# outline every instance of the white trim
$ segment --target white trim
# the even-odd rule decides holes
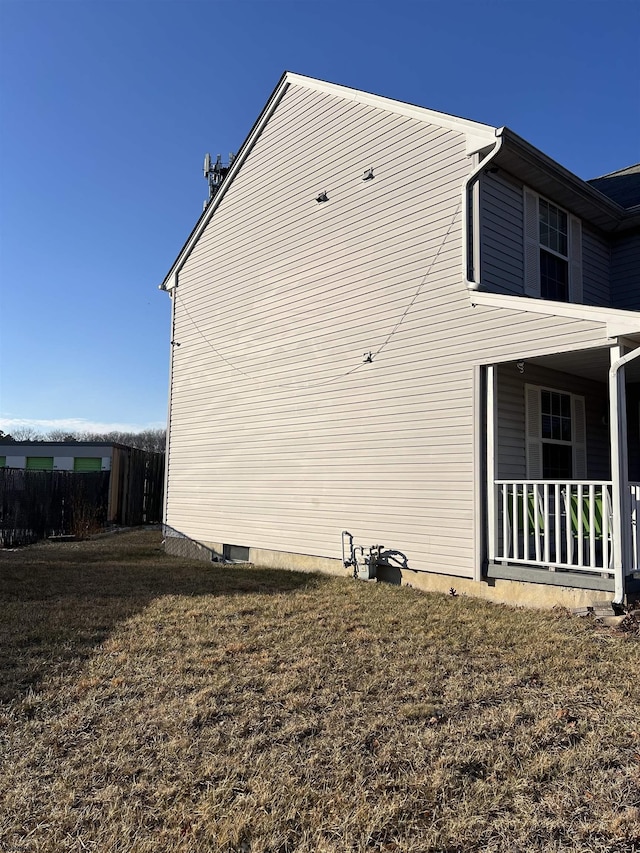
[[[194,229],[172,266],[159,289],[164,290],[172,290],[178,283],[178,274],[209,222],[220,203],[235,175],[247,157],[272,114],[289,86],[288,75],[285,75],[280,82],[267,105],[237,154],[213,200],[206,207]]]
[[[607,337],[614,338],[622,334],[640,334],[640,312],[561,302],[526,297],[475,291],[469,294],[471,305],[535,313],[551,316],[562,316],[578,320],[582,320],[606,324]]]
[[[582,220],[562,206],[527,186],[523,186],[524,217],[525,221],[523,240],[524,278],[525,295],[533,297],[540,297],[541,289],[540,250],[567,263],[567,302],[577,304],[581,303],[583,294],[582,279]],[[564,254],[542,243],[540,236],[540,204],[541,200],[566,216],[566,228],[567,252]],[[535,202],[535,221],[527,221],[527,195]],[[535,261],[532,261],[527,248],[535,244]],[[528,233],[527,222],[530,229],[532,233]]]
[[[586,409],[584,396],[574,394],[566,389],[530,383],[525,383],[525,441],[526,471],[527,479],[534,480],[548,481],[550,479],[544,476],[543,463],[543,446],[548,443],[572,448],[572,475],[571,479],[584,481],[587,476],[586,461],[587,457],[586,442]],[[567,397],[570,401],[571,440],[544,438],[542,431],[542,391]],[[529,391],[534,393],[536,398],[536,434],[530,433],[531,400]],[[539,470],[531,471],[533,462],[530,456],[530,447],[533,442],[539,447]],[[584,442],[578,441],[577,434],[577,425],[581,417],[584,429]],[[577,456],[582,451],[584,461]]]
[[[622,346],[615,346],[610,349],[609,394],[610,416],[610,441],[613,519],[612,541],[615,588],[614,602],[622,603],[624,596],[625,557],[623,519],[625,502],[622,490],[626,484],[628,489],[626,449],[627,438],[626,427],[626,395],[624,369],[622,361],[623,351]]]
[[[496,366],[492,364],[486,366],[486,393],[487,397],[486,410],[487,427],[486,440],[486,451],[487,455],[486,468],[487,512],[488,542],[488,551],[490,559],[496,553],[497,539],[496,489],[495,482],[497,475],[497,375]]]
[[[482,457],[483,441],[483,426],[481,417],[483,402],[482,396],[483,376],[484,370],[476,364],[473,368],[473,408],[474,412],[473,427],[473,495],[474,502],[473,523],[474,558],[473,575],[473,580],[478,582],[482,579],[483,539],[484,515],[482,510],[483,492],[482,474],[484,466]]]
[[[482,123],[399,101],[337,84],[327,82],[290,72],[286,72],[285,79],[288,83],[362,103],[462,133],[467,136],[467,148],[466,153],[470,155],[495,142],[496,128]]]
[[[625,364],[640,357],[640,346],[625,355],[623,345],[612,347],[610,353],[611,363],[609,374],[610,436],[613,513],[613,562],[615,585],[614,602],[622,603],[625,592],[625,572],[631,564],[631,539],[630,532],[623,524],[623,519],[630,519],[630,502],[628,471],[628,447],[626,401]]]
[[[169,477],[170,455],[171,422],[172,406],[173,372],[174,359],[175,311],[176,293],[170,293],[171,307],[170,327],[171,337],[168,377],[168,404],[166,433],[165,444],[165,456],[163,504],[162,520],[164,524],[167,524],[167,520],[169,504]]]

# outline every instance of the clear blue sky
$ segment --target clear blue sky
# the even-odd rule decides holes
[[[640,2],[578,0],[477,2],[319,2],[315,0],[236,2],[49,0],[0,0],[0,430],[24,422],[41,428],[140,428],[165,424],[169,346],[169,297],[157,289],[196,221],[207,193],[201,169],[204,154],[237,151],[285,69],[499,126],[507,125],[584,179],[640,161]]]

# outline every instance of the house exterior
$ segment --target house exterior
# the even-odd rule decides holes
[[[636,516],[640,495],[639,407],[640,403],[640,166],[585,183],[507,128],[497,128],[286,72],[160,287],[172,296],[171,376],[164,517],[169,551],[183,536],[205,545],[217,556],[276,566],[374,574],[426,589],[450,590],[526,605],[580,604],[625,598],[639,568]]]

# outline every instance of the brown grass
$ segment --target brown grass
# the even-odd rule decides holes
[[[164,556],[157,532],[141,531],[79,543],[47,544],[0,555],[2,614],[0,633],[0,850],[8,851],[77,851],[311,853],[370,851],[413,853],[468,851],[600,851],[631,853],[640,849],[640,640],[629,634],[611,632],[564,613],[544,614],[488,605],[468,598],[420,594],[410,589],[309,575],[197,563]]]

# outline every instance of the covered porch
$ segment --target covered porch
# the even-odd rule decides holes
[[[481,399],[486,427],[483,438],[485,461],[484,575],[488,578],[500,578],[611,591],[616,602],[622,602],[630,585],[640,579],[640,357],[640,338],[633,336],[613,342],[611,346],[540,356],[484,366]]]

